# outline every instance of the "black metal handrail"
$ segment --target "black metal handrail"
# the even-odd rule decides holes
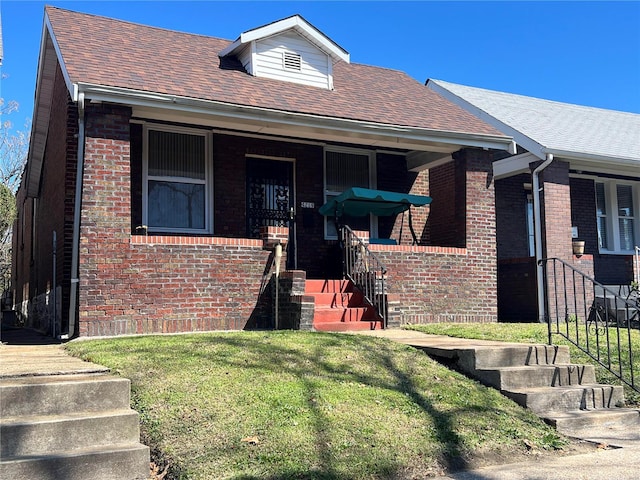
[[[343,253],[343,273],[363,295],[366,303],[375,308],[383,323],[383,327],[387,328],[386,289],[385,280],[387,269],[379,259],[370,251],[365,243],[355,235],[352,229],[346,225],[341,225],[340,230],[340,240]]]
[[[624,293],[621,288],[616,292],[583,273],[558,257],[540,260],[544,272],[545,282],[546,315],[548,326],[549,344],[553,344],[552,339],[554,334],[562,336],[581,350],[621,381],[635,390],[640,392],[640,384],[637,378],[639,353],[636,340],[635,352],[632,337],[640,337],[640,301],[637,290],[633,287],[627,287]]]

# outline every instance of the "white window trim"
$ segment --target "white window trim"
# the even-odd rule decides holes
[[[374,188],[377,184],[376,161],[376,155],[375,151],[363,149],[344,147],[335,147],[332,146],[324,148],[323,155],[323,203],[327,203],[327,195],[338,195],[343,192],[328,191],[326,187],[326,152],[346,153],[358,155],[366,155],[369,159],[369,188]],[[377,238],[378,234],[378,217],[370,214],[370,238]],[[324,220],[324,240],[338,240],[337,235],[328,235],[327,228],[329,219],[325,215]]]
[[[596,218],[601,217],[606,218],[605,222],[610,245],[610,249],[599,248],[599,253],[604,254],[634,254],[634,249],[626,250],[621,249],[621,242],[619,226],[618,204],[617,193],[617,185],[626,185],[632,187],[632,193],[634,216],[632,217],[633,221],[633,229],[636,246],[640,244],[640,183],[626,181],[602,179],[597,179],[595,183],[600,183],[604,185],[605,202],[608,214],[600,216],[596,213]]]
[[[142,151],[143,167],[142,210],[143,224],[147,226],[148,233],[173,233],[196,234],[211,234],[213,230],[213,163],[212,134],[209,130],[149,123],[143,123],[143,146]],[[158,180],[205,185],[205,225],[204,229],[148,227],[148,181],[154,179]],[[148,156],[149,150],[148,139],[150,130],[202,136],[205,142],[205,180],[194,179],[187,181],[181,177],[160,177],[150,176],[148,172]]]

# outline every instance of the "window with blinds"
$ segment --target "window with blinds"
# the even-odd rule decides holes
[[[194,133],[190,130],[152,128],[146,129],[147,138],[146,147],[146,174],[144,212],[145,222],[150,231],[185,232],[204,232],[208,230],[208,219],[207,152],[207,133]]]
[[[635,220],[633,200],[633,191],[631,185],[616,185],[618,217],[618,226],[620,234],[620,246],[621,250],[632,250],[635,245],[634,224]]]
[[[605,191],[605,187],[603,183],[596,183],[596,210],[597,218],[598,240],[599,248],[607,250],[609,246],[607,227],[608,224],[607,219],[607,209]]]
[[[368,153],[358,153],[334,150],[326,150],[325,155],[325,203],[351,187],[372,188],[372,156]],[[345,216],[340,220],[355,230],[363,230],[370,231],[375,224],[375,219],[370,217],[357,217]],[[325,216],[325,236],[328,240],[337,238],[337,232],[334,219]]]

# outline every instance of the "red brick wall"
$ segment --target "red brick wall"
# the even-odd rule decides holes
[[[464,248],[466,239],[465,208],[466,199],[465,182],[465,163],[463,158],[457,158],[453,162],[428,170],[428,184],[429,194],[432,198],[429,214],[425,229],[424,236],[428,245],[435,245],[457,247]]]
[[[264,273],[269,264],[270,252],[263,249],[261,241],[238,238],[184,237],[177,236],[157,237],[132,236],[132,191],[136,191],[136,182],[129,180],[132,168],[130,140],[129,111],[124,108],[100,106],[88,110],[81,237],[79,308],[79,335],[86,336],[227,329],[243,329],[249,321],[257,323],[256,315],[260,315],[259,298],[265,282]],[[244,175],[238,175],[243,163],[217,172],[227,192],[244,191]],[[244,211],[240,220],[220,210],[216,229],[244,228]],[[226,202],[226,198],[217,198],[216,207],[220,208]],[[244,207],[243,193],[235,198]]]
[[[429,196],[429,172],[425,170],[421,172],[411,172],[406,170],[406,159],[404,155],[377,153],[377,188],[383,190]],[[401,245],[411,245],[413,241],[409,224],[408,211],[403,214],[393,217],[379,217],[378,222],[378,238],[393,238]],[[425,228],[430,212],[429,206],[411,208],[412,221],[418,244],[423,245],[427,244],[426,232]]]
[[[541,209],[544,257],[549,258],[556,257],[566,261],[572,259],[571,234],[571,201],[569,185],[569,166],[567,162],[555,160],[539,174],[541,189]]]
[[[466,248],[442,247],[415,247],[405,246],[387,247],[375,245],[369,246],[388,268],[389,292],[400,301],[402,323],[424,323],[448,321],[463,322],[495,322],[497,318],[497,288],[494,190],[491,174],[491,158],[488,152],[469,149],[457,153],[455,168],[438,167],[437,178],[447,178],[441,174],[446,171],[450,174],[448,178],[458,187],[462,184],[462,191],[452,196],[447,188],[435,188],[435,176],[430,174],[431,194],[433,198],[432,216],[441,201],[445,205],[453,199],[469,199],[465,209],[465,226],[454,230],[459,235],[461,231],[466,232]],[[449,214],[459,219],[459,203]],[[445,232],[445,242],[452,240],[461,241]],[[432,244],[441,245],[436,237],[431,239]]]
[[[77,112],[68,94],[62,73],[58,66],[54,80],[52,105],[49,122],[50,128],[45,149],[38,199],[26,198],[25,184],[21,185],[17,194],[19,217],[15,226],[13,274],[14,303],[17,309],[29,314],[28,325],[43,331],[50,331],[53,313],[51,292],[54,286],[59,287],[57,302],[62,308],[58,318],[66,318],[70,277],[70,240],[72,228],[71,222],[73,215],[73,181],[77,151]],[[55,230],[57,238],[56,279],[53,279],[53,234]],[[35,207],[35,229],[33,224]]]

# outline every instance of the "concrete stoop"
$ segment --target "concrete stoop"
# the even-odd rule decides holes
[[[79,375],[58,375],[8,377],[0,378],[0,478],[19,480],[34,479],[60,479],[71,480],[93,478],[108,480],[128,480],[147,479],[149,475],[149,448],[139,443],[139,416],[130,406],[130,380],[103,374]]]
[[[623,408],[625,403],[622,386],[604,385],[596,383],[594,366],[590,365],[577,365],[570,362],[569,348],[565,346],[527,345],[510,344],[503,346],[470,346],[451,349],[438,346],[432,347],[424,345],[418,346],[431,356],[445,358],[449,362],[453,361],[459,370],[486,385],[495,388],[522,406],[527,408],[566,435],[610,443],[605,439],[620,438],[619,433],[629,431],[629,440],[640,441],[640,411],[633,409]]]

